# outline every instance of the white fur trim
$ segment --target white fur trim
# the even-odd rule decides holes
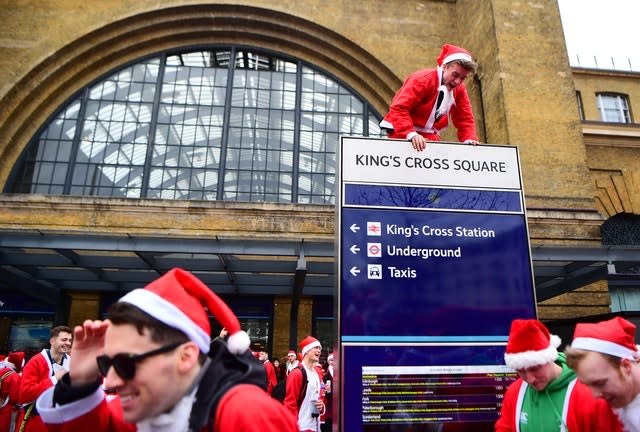
[[[631,359],[632,360],[636,358],[637,353],[626,347],[612,342],[594,338],[584,337],[578,337],[573,340],[570,347],[577,349],[592,351],[603,353],[615,356],[615,357]]]
[[[234,354],[240,354],[244,352],[249,348],[250,344],[250,339],[247,333],[241,330],[229,336],[227,340],[227,345],[230,352]]]
[[[392,130],[394,129],[393,125],[389,122],[387,120],[383,119],[384,120],[381,120],[379,124],[380,128],[384,129],[388,129]]]
[[[176,306],[150,290],[144,289],[135,289],[122,297],[119,301],[129,303],[139,308],[150,315],[169,326],[177,329],[185,333],[189,339],[196,343],[203,353],[208,353],[211,341],[210,336],[201,327],[196,324]]]
[[[436,114],[440,116],[443,116],[448,114],[452,106],[455,102],[454,97],[452,91],[448,89],[446,85],[439,85],[438,92],[443,92],[443,99],[439,108],[437,109]]]
[[[458,52],[459,53],[454,53],[449,55],[444,58],[442,63],[443,65],[451,62],[457,60],[472,61],[472,57],[466,53]]]
[[[545,349],[537,351],[532,350],[523,352],[510,354],[505,353],[504,357],[506,365],[514,370],[523,369],[548,363],[556,360],[558,354],[557,349],[561,342],[560,338],[555,335],[550,335],[550,345]]]
[[[321,346],[320,342],[316,340],[316,341],[313,342],[307,345],[303,348],[301,352],[302,356],[304,356],[307,352],[313,348],[317,347],[321,347]]]
[[[104,391],[100,387],[92,394],[82,399],[63,405],[53,405],[53,399],[54,387],[50,387],[37,399],[36,404],[37,411],[45,423],[54,424],[60,424],[68,422],[78,418],[86,414],[94,409],[103,401],[105,396]]]
[[[520,422],[519,420],[521,416],[522,408],[526,391],[528,387],[528,383],[523,380],[519,390],[517,398],[516,405],[515,419],[519,419],[515,423],[516,428],[516,432],[520,432]]]
[[[563,404],[561,430],[560,432],[569,432],[567,427],[567,423],[569,407],[569,403],[571,399],[571,395],[574,389],[575,385],[577,381],[577,378],[575,378],[568,384]]]

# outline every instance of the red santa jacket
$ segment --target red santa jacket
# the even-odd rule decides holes
[[[274,388],[278,381],[276,375],[275,369],[272,363],[267,359],[263,364],[266,372],[267,380],[267,393],[272,395],[273,386]]]
[[[307,400],[306,391],[301,401],[301,405],[298,404],[303,385],[303,376],[300,368],[305,367],[302,363],[298,368],[292,370],[287,377],[286,386],[286,392],[284,402],[284,406],[298,419],[301,410],[309,409],[309,407],[303,409],[302,405],[310,404],[311,402]],[[317,376],[317,380],[319,387],[323,382],[323,373],[321,367],[317,365],[314,369]],[[325,401],[325,396],[323,391],[318,387],[319,400]],[[307,377],[307,382],[310,382],[310,377]],[[319,413],[324,416],[325,412]]]
[[[222,432],[230,431],[245,432],[298,432],[296,419],[285,409],[283,405],[265,392],[266,374],[263,366],[247,352],[241,355],[234,355],[228,352],[225,342],[217,338],[212,343],[209,355],[211,361],[203,374],[197,390],[196,396],[190,409],[189,422],[195,430]],[[71,384],[68,375],[53,388],[49,389],[37,400],[38,410],[49,431],[58,432],[75,432],[79,431],[102,432],[132,432],[137,430],[136,425],[124,421],[119,396],[107,401],[99,381],[94,388],[88,386],[89,392],[80,396],[71,394],[76,391]],[[65,399],[58,401],[56,392]]]
[[[235,386],[225,393],[218,403],[214,420],[211,420],[199,430],[205,432],[213,431],[218,432],[232,431],[243,432],[297,432],[297,425],[295,419],[287,412],[279,402],[267,395],[264,390],[257,386],[250,384],[241,384]],[[135,432],[137,429],[135,424],[128,423],[123,420],[121,407],[117,397],[110,402],[105,399],[104,393],[100,387],[93,395],[68,405],[53,410],[43,409],[41,415],[50,432],[75,432],[80,431],[103,432]],[[50,389],[42,397],[42,403],[46,403],[54,389]]]
[[[382,127],[390,127],[394,130],[387,133],[390,138],[406,139],[411,132],[417,132],[429,139],[436,141],[440,139],[439,133],[447,127],[450,118],[457,130],[457,135],[460,142],[468,140],[478,140],[475,128],[475,122],[469,98],[464,84],[458,85],[453,91],[453,101],[448,114],[435,121],[435,105],[437,100],[440,83],[438,68],[419,70],[410,75],[405,81],[394,97],[387,114],[381,123]]]
[[[587,386],[574,379],[567,390],[568,396],[565,400],[565,405],[562,411],[562,417],[569,432],[621,432],[619,421],[606,402],[602,399],[595,399]],[[501,415],[495,426],[495,432],[510,432],[520,431],[519,422],[515,422],[520,416],[525,391],[529,385],[520,378],[509,386],[504,397]]]
[[[2,367],[0,370],[1,385],[0,396],[0,431],[10,431],[11,416],[13,412],[17,410],[16,406],[19,395],[21,377],[19,373],[8,367]]]
[[[29,404],[34,403],[39,396],[46,390],[54,386],[57,381],[55,377],[54,366],[49,354],[49,350],[45,349],[33,356],[26,364],[23,370],[20,387],[19,404]],[[46,432],[47,430],[38,415],[30,415],[26,422],[25,432]],[[21,425],[25,420],[26,409],[22,409],[17,425]],[[68,369],[70,358],[65,354],[62,363],[61,367]]]

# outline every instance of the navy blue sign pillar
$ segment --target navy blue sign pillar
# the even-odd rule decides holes
[[[424,152],[417,152],[405,141],[351,137],[343,137],[340,141],[337,203],[340,366],[340,423],[342,432],[413,430],[421,431],[492,430],[499,413],[504,389],[514,378],[513,372],[504,366],[503,353],[511,321],[516,318],[534,318],[536,314],[532,267],[518,154],[516,147],[487,145],[477,146],[448,143],[429,143]]]

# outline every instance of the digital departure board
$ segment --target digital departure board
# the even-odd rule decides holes
[[[358,416],[346,415],[345,430],[378,431],[404,431],[459,430],[492,431],[500,411],[505,390],[517,378],[516,373],[500,363],[504,353],[504,345],[448,344],[435,344],[372,346],[355,346],[349,345],[344,348],[344,408],[349,412],[359,412]]]
[[[502,405],[503,393],[507,385],[515,380],[514,373],[506,367],[493,365],[481,366],[461,365],[463,366],[364,367],[362,371],[362,419],[364,430],[377,430],[380,425],[435,423],[456,423],[461,422],[494,423]]]

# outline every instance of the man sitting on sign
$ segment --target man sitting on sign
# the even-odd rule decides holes
[[[387,130],[388,137],[409,140],[416,151],[422,151],[426,146],[426,141],[441,141],[440,134],[448,127],[450,117],[457,130],[458,139],[462,142],[476,145],[479,144],[475,129],[475,122],[466,88],[463,83],[467,76],[476,72],[477,66],[471,55],[466,49],[445,43],[437,60],[437,68],[424,69],[411,74],[405,81],[394,97],[388,113],[380,123],[380,127]]]

